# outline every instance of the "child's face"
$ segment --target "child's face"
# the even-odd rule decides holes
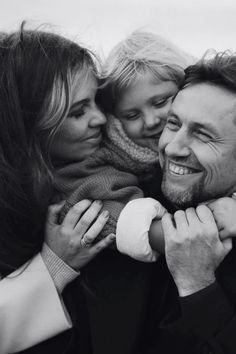
[[[148,147],[155,151],[158,151],[158,144],[160,136],[164,127],[169,110],[172,101],[172,97],[176,94],[178,89],[176,84],[172,81],[157,81],[150,72],[146,72],[146,73],[138,77],[128,88],[124,90],[117,103],[115,109],[115,114],[120,120],[127,135],[136,143],[144,147]]]

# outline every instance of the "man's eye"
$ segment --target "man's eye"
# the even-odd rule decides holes
[[[170,129],[177,129],[179,128],[179,124],[178,121],[177,121],[173,119],[168,119],[166,123],[166,127]]]
[[[199,131],[197,132],[196,133],[197,137],[200,139],[204,141],[208,141],[213,139],[212,138],[208,133]]]

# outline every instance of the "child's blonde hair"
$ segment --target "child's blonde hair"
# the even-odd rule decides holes
[[[135,31],[124,40],[117,44],[110,53],[104,64],[102,74],[101,97],[101,103],[105,110],[112,113],[116,102],[123,90],[129,86],[139,75],[143,75],[146,71],[153,73],[153,77],[163,81],[174,81],[179,88],[184,78],[184,69],[195,62],[194,58],[189,55],[177,47],[167,40],[151,32]]]

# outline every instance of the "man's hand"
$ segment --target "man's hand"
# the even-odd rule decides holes
[[[175,213],[173,217],[169,214],[165,214],[162,219],[162,223],[165,239],[165,251],[167,264],[177,286],[180,296],[185,296],[196,292],[206,287],[215,281],[215,272],[217,268],[232,248],[232,240],[228,239],[223,241],[220,240],[218,230],[212,213],[208,207],[204,205],[200,205],[196,209],[190,208],[185,211],[180,210]]]

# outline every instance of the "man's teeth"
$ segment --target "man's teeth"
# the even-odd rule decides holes
[[[173,163],[169,162],[169,170],[174,173],[180,175],[192,174],[194,172],[193,170],[186,167],[181,167],[177,165],[176,165]]]

